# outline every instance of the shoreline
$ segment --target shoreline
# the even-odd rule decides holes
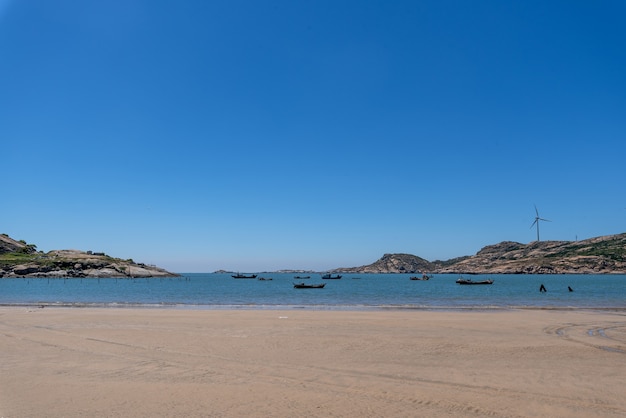
[[[71,308],[33,309],[26,307],[0,307],[0,349],[4,355],[0,377],[0,416],[20,417],[35,416],[214,416],[225,417],[252,416],[420,416],[443,417],[468,416],[520,417],[533,416],[570,417],[616,417],[626,415],[626,382],[626,315],[624,311],[588,310],[482,310],[460,311],[404,310],[347,311],[309,310],[227,310]]]
[[[0,304],[0,308],[9,308],[92,309],[152,310],[195,311],[300,311],[323,312],[327,311],[334,312],[379,312],[412,311],[453,312],[471,312],[478,311],[493,312],[520,311],[545,311],[626,312],[626,306],[574,306],[552,305],[513,305],[509,306],[499,305],[465,305],[455,306],[433,305],[322,305],[237,305],[230,304],[216,305],[206,305],[167,303],[158,304],[144,303],[129,303],[107,302],[98,303],[68,302],[53,303],[49,302],[5,302]]]

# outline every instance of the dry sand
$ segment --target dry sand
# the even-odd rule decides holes
[[[626,312],[554,311],[433,312],[429,311],[270,311],[44,308],[0,307],[0,417],[237,417],[488,417],[626,417]]]

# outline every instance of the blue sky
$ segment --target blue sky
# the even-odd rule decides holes
[[[179,273],[221,270],[258,271],[291,268],[321,270],[370,264],[386,253],[403,252],[434,260],[474,254],[484,246],[507,240],[526,243],[536,240],[534,204],[548,221],[541,224],[541,240],[572,240],[626,232],[626,3],[619,1],[271,1],[58,0],[0,0],[0,137],[2,153],[0,232],[37,245],[41,251],[70,248],[105,252],[110,255],[158,265]]]

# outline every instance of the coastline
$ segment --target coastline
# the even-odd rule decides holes
[[[15,417],[36,416],[318,416],[491,416],[614,417],[626,415],[623,377],[626,373],[626,316],[623,310],[591,309],[419,310],[245,310],[145,309],[0,307],[0,349],[4,355],[0,379],[0,416]]]
[[[166,303],[130,303],[108,302],[99,303],[65,302],[54,303],[46,302],[26,302],[0,303],[0,308],[53,309],[85,309],[160,310],[187,311],[282,311],[289,312],[293,311],[330,312],[400,312],[404,311],[461,312],[482,312],[531,311],[570,311],[593,312],[626,312],[626,306],[603,306],[599,307],[585,306],[539,305],[534,306],[520,305],[449,305],[317,305],[257,305],[253,304],[237,305],[224,304],[218,305],[209,305]]]

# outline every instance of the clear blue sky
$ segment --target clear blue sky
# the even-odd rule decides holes
[[[258,271],[290,268],[321,270],[370,264],[386,253],[403,252],[434,260],[474,254],[484,246],[508,240],[526,243],[536,240],[534,204],[548,221],[541,224],[541,240],[572,240],[626,232],[626,3],[622,1],[366,1],[318,1],[0,0],[0,120],[1,162],[0,232],[37,245],[39,250],[72,249],[103,251],[110,255],[158,265],[179,273],[221,270]]]

